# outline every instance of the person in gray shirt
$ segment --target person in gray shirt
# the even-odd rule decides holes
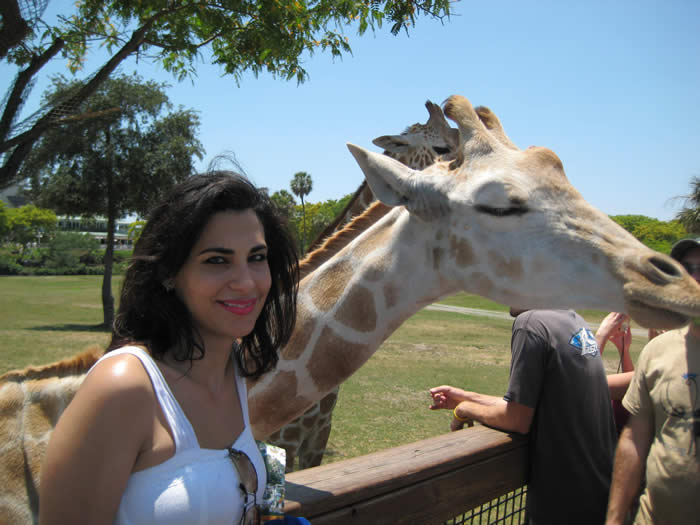
[[[508,389],[503,398],[476,393],[445,385],[430,389],[433,402],[431,409],[453,409],[451,429],[456,431],[474,420],[500,430],[527,434],[529,438],[529,476],[526,507],[527,521],[530,525],[551,524],[589,525],[604,523],[617,437],[605,370],[596,340],[581,316],[570,310],[539,310],[517,311],[511,309],[511,314],[517,316],[513,325],[511,343],[512,357]]]

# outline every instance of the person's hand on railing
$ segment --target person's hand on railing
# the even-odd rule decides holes
[[[442,385],[429,390],[432,399],[432,403],[429,408],[432,410],[443,409],[453,410],[453,417],[450,423],[450,430],[454,431],[462,429],[465,424],[469,427],[474,426],[474,420],[467,418],[462,418],[456,413],[456,409],[460,402],[465,401],[468,397],[466,391],[458,388],[447,385]]]

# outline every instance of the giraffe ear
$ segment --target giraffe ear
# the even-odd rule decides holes
[[[446,215],[450,211],[449,202],[447,196],[449,177],[440,177],[423,172],[418,172],[385,155],[370,152],[358,146],[348,143],[348,148],[360,166],[376,198],[388,206],[405,206],[410,212],[427,221]]]
[[[373,144],[385,150],[395,154],[401,154],[405,152],[409,149],[410,145],[405,138],[399,135],[383,135],[372,140]]]

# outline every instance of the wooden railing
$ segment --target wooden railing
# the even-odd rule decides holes
[[[516,434],[508,434],[478,425],[474,427],[386,450],[293,473],[287,475],[285,513],[306,517],[313,525],[336,524],[413,524],[439,524],[523,486],[527,480],[527,438]]]

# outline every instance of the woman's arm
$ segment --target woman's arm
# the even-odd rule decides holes
[[[126,355],[104,360],[96,366],[86,378],[75,397],[61,416],[50,439],[41,473],[40,496],[40,524],[96,524],[113,522],[125,487],[137,457],[152,433],[156,402],[148,375],[137,357]]]
[[[607,375],[608,386],[610,393],[611,400],[622,400],[634,375],[634,370],[629,372],[625,372]]]

